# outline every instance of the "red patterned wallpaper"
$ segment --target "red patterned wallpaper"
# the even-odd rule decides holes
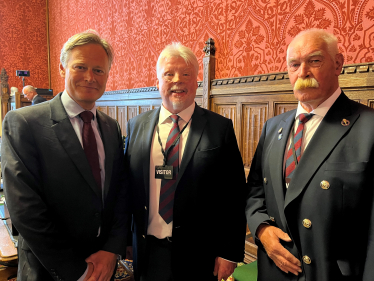
[[[39,88],[48,88],[48,70],[47,47],[46,18],[46,0],[0,0],[0,68],[5,68],[9,77],[8,83],[10,87],[15,86],[21,91],[22,89],[22,80],[15,75],[17,70],[30,70],[30,77],[25,77],[25,85],[30,84]]]
[[[217,54],[216,78],[231,77],[281,71],[286,70],[285,59],[287,46],[293,36],[303,29],[314,27],[324,28],[334,33],[339,38],[341,51],[344,55],[346,64],[374,61],[374,0],[205,0],[96,0],[49,0],[52,87],[55,91],[64,89],[63,81],[58,74],[59,52],[64,42],[73,34],[91,28],[96,30],[111,41],[117,54],[106,89],[111,90],[144,87],[155,85],[156,74],[155,66],[158,55],[165,45],[173,41],[180,41],[191,48],[197,55],[202,65],[204,43],[210,36],[216,40]],[[198,80],[202,79],[201,72]]]

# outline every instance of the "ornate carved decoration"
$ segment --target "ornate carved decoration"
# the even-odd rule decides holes
[[[215,77],[215,60],[216,62],[215,53],[214,41],[211,37],[206,41],[206,45],[203,50],[204,51],[206,55],[203,59],[203,73],[204,71],[203,80],[203,88],[202,107],[208,109],[210,109],[210,97],[211,87],[212,83],[211,82]]]
[[[204,53],[205,51],[206,56],[215,56],[215,53],[216,51],[214,39],[210,38],[205,42],[206,46],[203,49]]]
[[[277,72],[275,73],[271,73],[241,77],[233,78],[228,78],[218,79],[212,80],[212,86],[216,86],[234,84],[254,83],[259,82],[278,80],[284,80],[289,79],[287,72]],[[363,73],[374,72],[374,61],[369,63],[364,63],[348,65],[344,65],[341,74],[341,78],[347,75],[358,73]]]
[[[10,109],[10,100],[9,102],[10,97],[10,93],[8,81],[9,77],[7,74],[5,69],[3,67],[0,74],[0,81],[1,81],[0,85],[1,105],[1,123],[4,119],[5,115]]]

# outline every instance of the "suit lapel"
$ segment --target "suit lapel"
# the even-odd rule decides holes
[[[195,151],[200,140],[205,126],[207,122],[204,116],[204,111],[197,105],[195,105],[195,109],[192,117],[191,124],[189,132],[188,137],[183,154],[181,163],[176,184],[177,187],[180,180],[184,173],[189,162]]]
[[[51,118],[54,122],[52,128],[54,131],[62,146],[83,177],[89,184],[98,197],[101,198],[101,190],[97,187],[84,151],[74,130],[72,126],[69,118],[62,104],[61,99],[61,94],[60,94],[50,101],[51,113]]]
[[[149,205],[149,184],[150,180],[149,176],[150,170],[150,159],[152,142],[154,130],[157,124],[156,124],[158,120],[161,107],[150,112],[147,119],[143,122],[142,127],[142,136],[140,140],[139,140],[142,144],[142,151],[143,167],[144,182],[145,192],[145,197],[147,201],[147,205]]]
[[[295,171],[286,194],[285,203],[285,208],[294,200],[299,196],[320,166],[326,159],[335,146],[354,124],[359,117],[359,113],[353,113],[350,105],[350,101],[343,92],[329,110],[316,131],[302,157],[298,166]],[[345,118],[351,122],[348,126],[342,126],[341,121]]]
[[[267,153],[266,158],[270,160],[269,168],[272,181],[273,188],[275,195],[278,209],[283,225],[286,229],[287,224],[286,219],[284,215],[284,181],[283,172],[284,152],[285,152],[289,134],[293,126],[296,110],[292,110],[289,115],[284,117],[279,124],[276,130],[276,133],[273,137],[271,148]],[[280,140],[279,137],[280,135],[282,135]],[[278,132],[281,131],[281,133]]]
[[[106,119],[108,118],[108,117],[104,115],[101,111],[97,110],[96,113],[98,124],[101,132],[101,136],[103,143],[105,154],[105,170],[104,193],[104,197],[105,199],[107,195],[109,190],[109,187],[111,180],[112,173],[111,172],[113,167],[113,163],[114,149],[117,148],[113,146],[111,140],[113,136],[113,132],[110,131],[109,126]]]

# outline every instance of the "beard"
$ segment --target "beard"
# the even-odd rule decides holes
[[[304,79],[298,78],[294,86],[294,90],[302,90],[308,88],[318,88],[319,86],[319,85],[318,81],[314,78],[308,78]]]

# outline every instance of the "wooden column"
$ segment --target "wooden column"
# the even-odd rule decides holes
[[[203,90],[202,107],[208,109],[210,109],[210,101],[211,85],[211,81],[216,78],[215,77],[215,60],[216,62],[215,53],[216,50],[214,44],[215,44],[213,39],[209,38],[205,43],[206,45],[203,50],[205,52],[205,56],[203,59]]]
[[[8,80],[9,77],[6,72],[4,68],[2,68],[0,76],[1,85],[0,83],[1,105],[1,124],[7,112],[9,111],[10,107],[9,103],[10,95]]]

